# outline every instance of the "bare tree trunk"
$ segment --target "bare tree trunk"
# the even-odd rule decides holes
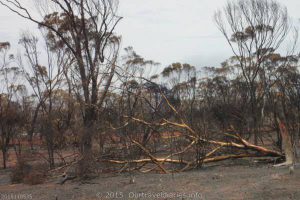
[[[300,157],[299,138],[300,140],[299,136],[300,138],[300,122],[299,107],[298,110],[298,114],[297,112],[298,116],[297,131],[295,132],[294,141],[295,157],[295,161],[298,162]]]
[[[273,114],[274,120],[274,124],[276,129],[277,139],[276,143],[277,147],[281,150],[279,151],[282,151],[282,139],[280,130],[278,120],[276,119],[278,119],[276,111],[274,110]]]
[[[7,167],[7,162],[6,164],[7,157],[7,153],[5,149],[2,149],[3,163],[3,169],[6,169]]]
[[[28,134],[29,134],[28,137],[28,141],[30,145],[31,150],[33,150],[33,136],[35,128],[35,124],[37,120],[38,116],[38,113],[41,106],[41,102],[40,102],[35,109],[33,118],[31,123],[31,127]]]
[[[50,169],[53,169],[55,167],[54,152],[55,147],[54,146],[54,131],[51,118],[49,117],[45,123],[46,123],[45,126],[44,134],[45,134],[47,148],[48,156],[48,160]]]
[[[253,125],[252,129],[254,138],[254,144],[257,145],[258,145],[258,120],[259,122],[257,115],[258,114],[257,111],[256,103],[257,103],[254,99],[254,97],[251,97],[251,107],[252,113]]]
[[[9,138],[3,138],[2,141],[3,141],[2,146],[3,163],[3,168],[6,169],[7,167],[7,159],[9,146],[10,140]]]
[[[282,139],[283,143],[283,148],[285,153],[286,161],[284,164],[287,165],[292,165],[294,162],[294,157],[293,146],[290,133],[289,132],[287,128],[286,123],[278,119],[278,121],[280,129]]]
[[[283,102],[280,102],[278,105],[278,113],[277,122],[278,122],[281,135],[283,148],[285,155],[286,161],[283,163],[277,165],[275,166],[280,166],[293,165],[294,163],[294,150],[291,136],[288,129],[285,115],[284,111],[284,107]]]

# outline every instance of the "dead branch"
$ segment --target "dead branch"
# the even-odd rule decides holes
[[[133,143],[135,144],[147,154],[156,165],[158,165],[158,166],[163,172],[167,174],[169,172],[159,163],[158,159],[153,156],[149,151],[150,150],[148,150],[142,145],[136,141],[132,140]]]
[[[179,164],[186,164],[184,165],[186,166],[179,170],[174,170],[177,172],[182,172],[187,170],[192,166],[196,164],[196,160],[190,162],[183,160],[170,159],[162,158],[156,158],[156,163],[161,163],[158,165],[150,169],[141,172],[146,173],[154,170],[158,167],[161,166],[162,163]],[[255,154],[250,154],[244,153],[246,154],[231,155],[227,155],[219,156],[208,158],[203,159],[203,163],[207,163],[223,161],[225,160],[232,159],[257,157],[261,155]],[[153,163],[153,160],[149,158],[150,159],[143,159],[127,161],[111,160],[100,160],[100,162],[104,162],[114,164],[122,164],[133,163],[138,164]]]
[[[238,135],[225,134],[228,136],[238,140],[245,146],[245,148],[252,150],[254,150],[261,153],[262,155],[267,156],[277,157],[281,157],[283,156],[282,153],[278,152],[279,151],[270,150],[266,148],[249,143],[249,142],[242,138]]]
[[[203,163],[208,163],[221,161],[231,159],[245,158],[258,157],[258,155],[254,154],[241,154],[237,155],[230,155],[218,156],[210,158],[207,158],[203,160]]]
[[[265,148],[260,146],[254,145],[237,135],[225,134],[228,136],[236,140],[241,143],[233,142],[225,142],[203,139],[198,137],[198,141],[206,142],[218,146],[212,150],[203,157],[202,160],[203,163],[208,163],[221,161],[229,159],[247,158],[256,157],[266,156],[277,157],[282,157],[282,154],[279,152]],[[154,170],[158,167],[165,173],[169,173],[169,171],[162,166],[166,163],[175,164],[184,164],[185,166],[179,170],[174,170],[177,172],[182,172],[190,169],[190,167],[195,165],[197,161],[195,160],[191,161],[172,159],[169,158],[176,155],[183,154],[198,142],[195,140],[190,143],[186,148],[179,152],[173,153],[169,155],[164,158],[157,158],[150,153],[148,149],[138,142],[133,140],[131,141],[145,152],[149,159],[141,159],[128,161],[112,160],[100,160],[100,162],[106,162],[114,164],[120,164],[124,165],[121,170],[121,173],[129,163],[142,164],[142,167],[139,167],[139,170],[147,164],[152,163],[156,164],[157,166],[147,170],[141,171],[144,173],[150,172]],[[218,151],[226,147],[232,147],[244,150],[249,150],[256,151],[253,153],[245,153],[241,154],[225,155],[211,157]]]

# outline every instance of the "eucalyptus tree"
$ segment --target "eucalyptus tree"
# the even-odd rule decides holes
[[[78,99],[81,105],[83,122],[85,129],[82,135],[82,140],[81,150],[85,157],[90,157],[92,144],[93,128],[98,117],[101,113],[101,109],[115,74],[118,51],[120,38],[116,37],[114,33],[115,29],[121,18],[117,14],[118,4],[118,0],[72,0],[68,1],[62,0],[40,1],[36,1],[37,9],[42,14],[43,19],[36,18],[29,8],[19,0],[0,0],[1,4],[20,16],[39,25],[40,28],[45,30],[49,41],[51,41],[52,48],[56,48],[65,49],[69,51],[74,59],[74,63],[72,66],[73,75],[76,79],[78,94]]]
[[[259,91],[259,82],[264,79],[261,72],[265,70],[264,60],[271,54],[277,51],[285,40],[290,31],[291,25],[286,7],[283,6],[276,1],[260,0],[238,0],[236,1],[228,2],[224,8],[219,10],[215,14],[215,21],[219,29],[226,39],[234,54],[237,62],[237,67],[246,83],[250,98],[249,97],[250,110],[252,114],[252,124],[255,144],[258,143],[259,126],[262,115],[260,115],[266,88],[263,88],[263,90]]]
[[[20,97],[26,92],[26,88],[21,82],[21,73],[18,67],[17,68],[14,55],[10,53],[10,43],[6,42],[1,42],[0,45],[0,147],[2,152],[3,164],[4,169],[7,167],[8,151],[14,137],[22,130],[23,126],[20,101]]]
[[[20,64],[20,69],[22,69],[24,77],[26,78],[36,99],[36,106],[32,120],[29,135],[31,139],[34,130],[38,123],[39,122],[41,132],[46,140],[48,155],[48,161],[51,168],[54,168],[54,159],[55,133],[58,133],[56,128],[54,127],[54,123],[56,120],[55,115],[55,111],[58,106],[56,100],[61,93],[57,92],[63,88],[64,73],[63,72],[71,62],[68,55],[60,51],[51,51],[51,47],[47,37],[44,42],[45,50],[41,51],[39,47],[38,38],[30,33],[23,33],[19,42],[23,48],[24,52],[24,59],[19,58]],[[44,63],[41,57],[42,53],[44,53],[46,58]]]

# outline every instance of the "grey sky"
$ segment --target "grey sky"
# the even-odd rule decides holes
[[[117,31],[123,38],[123,47],[129,46],[133,46],[136,51],[147,59],[152,59],[160,63],[164,66],[177,61],[190,63],[197,66],[216,65],[228,58],[232,54],[226,42],[216,27],[212,19],[215,10],[221,7],[225,4],[226,0],[120,0],[119,12],[124,18],[118,26]],[[9,11],[3,7],[0,7],[0,41],[9,41],[16,45],[21,31],[26,29],[33,30],[37,27],[35,24],[29,23]],[[287,6],[290,16],[295,19],[300,18],[300,0],[279,0],[279,2]]]

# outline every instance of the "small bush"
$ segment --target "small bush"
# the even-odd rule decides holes
[[[30,173],[24,177],[23,182],[23,183],[31,185],[36,185],[44,183],[46,177],[44,173],[38,172],[32,172]]]
[[[29,164],[30,163],[25,160],[19,160],[16,167],[13,170],[11,174],[11,177],[12,183],[23,183],[31,185],[34,185],[41,184],[45,181],[46,177],[46,171],[47,167],[45,165],[41,164],[37,164],[33,165]]]
[[[32,167],[25,161],[26,160],[21,159],[19,160],[18,161],[18,162],[16,166],[12,171],[11,176],[10,174],[12,183],[22,183],[25,176],[27,174],[30,172]]]

